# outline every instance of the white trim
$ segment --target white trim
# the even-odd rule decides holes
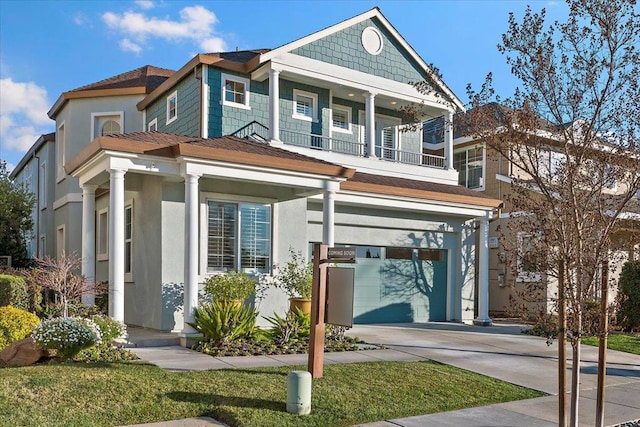
[[[437,75],[431,68],[406,41],[402,36],[376,7],[368,11],[312,34],[289,43],[260,55],[260,62],[261,64],[266,62],[314,41],[318,40],[347,28],[353,25],[372,18],[377,18],[383,27],[388,31],[398,44],[408,52],[412,59],[416,61],[421,68],[438,84],[445,93],[451,97],[456,107],[462,111],[466,111],[464,104]]]
[[[459,153],[465,152],[466,181],[465,187],[477,191],[484,191],[486,186],[486,146],[483,144],[477,144],[472,146],[467,146],[455,149],[454,149],[452,157],[453,159],[452,163],[456,162],[455,161],[455,155]],[[478,148],[482,148],[482,174],[480,178],[480,186],[473,188],[468,187],[468,172],[469,168],[468,155],[469,150],[477,150]],[[459,173],[461,172],[458,170],[456,171]]]
[[[318,94],[304,91],[297,89],[293,89],[292,106],[292,118],[308,121],[318,122]],[[311,104],[312,113],[311,117],[297,113],[297,97],[299,96],[300,96],[312,99],[312,106]]]
[[[221,73],[221,105],[250,110],[250,80],[247,78],[231,74]],[[244,85],[244,90],[243,95],[245,103],[237,103],[233,101],[226,101],[226,81],[228,80],[236,83],[240,83]]]
[[[510,184],[512,183],[512,178],[504,175],[502,174],[497,173],[495,177],[496,179],[496,180]]]
[[[166,97],[166,102],[165,106],[166,110],[166,125],[170,124],[171,123],[177,119],[178,115],[178,107],[177,90],[176,90]],[[170,104],[170,100],[174,98],[175,96],[175,116],[171,118],[169,116],[170,110],[169,106]]]
[[[63,121],[57,128],[55,140],[56,150],[56,182],[59,183],[66,177],[66,173],[64,169],[65,162],[66,148],[66,130],[65,121]],[[59,136],[62,130],[62,137]]]
[[[201,138],[206,139],[208,138],[209,124],[209,115],[210,95],[209,76],[208,69],[209,69],[207,64],[202,64],[201,80],[202,84],[201,103]]]
[[[65,232],[66,225],[64,224],[56,227],[56,258],[58,259],[62,254],[66,252],[66,230]],[[59,237],[62,236],[62,239]]]
[[[48,180],[46,174],[47,169],[46,166],[46,160],[44,160],[39,164],[38,179],[38,189],[39,209],[42,210],[46,209],[47,205],[47,188]]]
[[[155,118],[147,124],[147,131],[150,132],[152,131],[151,128],[151,126],[155,126],[155,128],[153,131],[157,131],[158,128],[157,117]]]
[[[97,236],[96,243],[96,249],[95,247],[97,261],[103,261],[108,260],[109,248],[109,238],[108,240],[109,232],[109,228],[108,207],[106,207],[97,211],[96,231]],[[104,214],[104,235],[102,232],[102,227],[103,220],[101,219]],[[101,243],[104,243],[104,252],[101,252]]]
[[[364,49],[370,54],[374,56],[379,55],[382,51],[384,47],[384,40],[379,30],[373,26],[369,26],[364,29],[361,34],[361,42]]]
[[[349,134],[353,134],[352,117],[352,107],[345,106],[338,104],[331,104],[331,116],[330,120],[331,126],[331,131],[340,133]],[[347,113],[347,129],[342,128],[334,126],[333,115],[335,110],[345,112]]]
[[[99,118],[104,117],[118,117],[118,122],[120,126],[120,134],[125,133],[124,122],[124,111],[114,111],[110,112],[91,112],[91,140],[103,135],[101,129],[96,135],[96,128],[97,120],[99,123]]]
[[[53,209],[56,210],[70,203],[82,203],[82,193],[69,193],[67,194],[53,202]]]

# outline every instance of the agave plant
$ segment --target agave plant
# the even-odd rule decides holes
[[[297,309],[293,312],[289,311],[283,318],[276,313],[271,317],[265,317],[265,319],[272,325],[269,331],[269,335],[273,340],[275,342],[280,345],[287,343],[293,339],[297,339],[309,336],[310,330],[310,316]]]
[[[227,304],[219,301],[214,301],[196,308],[194,312],[194,322],[187,323],[199,332],[203,334],[204,338],[220,344],[230,342],[242,338],[250,337],[254,333],[256,326],[257,312],[250,307]]]

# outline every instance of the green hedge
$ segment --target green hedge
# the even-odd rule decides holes
[[[619,325],[625,330],[630,331],[636,331],[640,330],[640,260],[630,261],[624,264],[618,284],[619,287],[617,316]]]
[[[10,305],[28,311],[30,310],[30,301],[27,283],[22,277],[17,276],[0,274],[0,306],[6,306]]]

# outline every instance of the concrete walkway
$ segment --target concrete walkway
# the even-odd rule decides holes
[[[550,396],[443,413],[376,422],[366,425],[370,427],[411,426],[552,426],[557,424],[557,345],[547,346],[544,339],[522,335],[520,326],[477,327],[459,324],[431,323],[433,324],[356,326],[348,333],[369,343],[383,345],[389,349],[325,354],[325,364],[379,361],[407,361],[434,360],[548,393]],[[297,365],[306,365],[308,355],[293,355],[216,358],[177,346],[165,346],[152,348],[131,348],[139,357],[164,369],[178,371]],[[640,356],[611,351],[608,354],[605,425],[612,425],[640,419]],[[579,425],[594,426],[595,410],[597,359],[597,347],[583,346],[581,374],[580,414]],[[159,427],[221,425],[210,419],[201,418],[153,424]]]

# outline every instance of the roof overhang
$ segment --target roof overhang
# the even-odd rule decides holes
[[[56,101],[47,114],[50,118],[54,120],[60,110],[68,100],[75,99],[92,98],[113,96],[144,95],[146,92],[146,86],[138,86],[136,87],[119,88],[109,89],[83,90],[63,92]]]

